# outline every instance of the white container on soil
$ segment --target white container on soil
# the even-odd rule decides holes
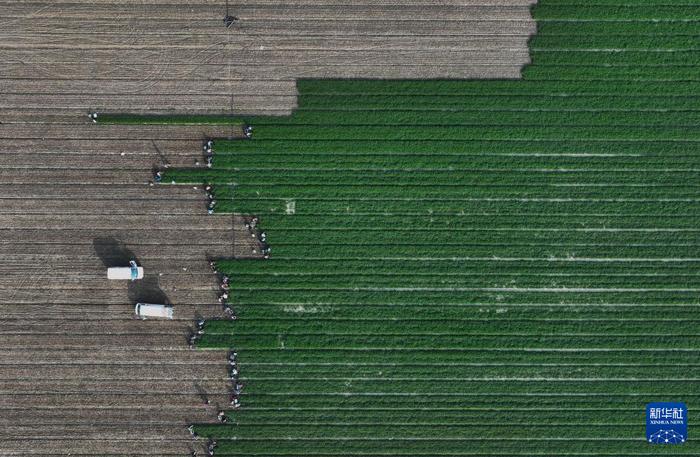
[[[154,304],[140,303],[135,304],[135,313],[137,317],[141,319],[154,318],[158,318],[173,319],[173,305]]]
[[[129,266],[127,267],[112,267],[108,268],[107,272],[107,276],[109,280],[133,280],[131,281],[144,278],[144,271],[143,267],[137,266],[136,261],[130,261]]]

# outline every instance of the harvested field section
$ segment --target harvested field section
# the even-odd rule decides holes
[[[298,109],[290,118],[248,117],[239,119],[254,126],[252,140],[217,141],[212,170],[172,169],[165,176],[179,183],[214,181],[218,212],[257,214],[271,251],[269,260],[220,261],[219,267],[231,275],[237,323],[210,322],[203,344],[213,348],[234,347],[239,352],[243,390],[240,409],[230,412],[232,425],[199,427],[200,433],[218,438],[220,454],[242,456],[269,454],[290,456],[321,455],[397,456],[552,455],[697,455],[698,445],[692,438],[682,446],[651,448],[644,436],[644,405],[653,401],[684,401],[693,424],[699,417],[700,293],[700,153],[698,131],[698,50],[691,38],[699,34],[697,4],[651,0],[628,4],[608,0],[586,8],[555,0],[544,0],[533,10],[541,32],[531,41],[533,63],[524,72],[525,81],[432,81],[300,80]]]
[[[0,1],[3,19],[0,23],[0,108],[3,118],[18,119],[9,113],[18,107],[36,112],[34,119],[92,110],[116,112],[169,113],[257,113],[271,115],[289,115],[296,106],[296,78],[519,78],[522,66],[529,62],[527,39],[535,31],[529,8],[534,0],[447,1],[437,5],[427,1],[403,2],[366,2],[338,5],[311,0],[281,4],[267,1],[231,5],[228,11],[239,19],[231,28],[224,27],[222,20],[227,11],[225,1],[187,2],[176,0],[166,2],[60,1],[4,1]]]
[[[151,185],[153,167],[188,166],[203,160],[201,145],[203,137],[232,135],[232,128],[96,126],[64,115],[62,122],[44,123],[7,122],[0,125],[0,253],[3,257],[0,299],[4,327],[0,340],[0,406],[4,433],[0,445],[1,455],[150,455],[187,455],[192,448],[203,452],[204,442],[195,443],[187,430],[188,424],[216,422],[217,408],[229,402],[225,351],[193,351],[187,346],[197,318],[223,318],[217,283],[206,258],[250,257],[251,241],[240,216],[206,214],[206,196],[200,185],[180,188]],[[134,304],[140,302],[174,304],[174,320],[134,320]],[[106,267],[123,265],[135,258],[146,271],[143,281],[107,281]]]

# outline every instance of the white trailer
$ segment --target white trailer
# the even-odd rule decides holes
[[[144,271],[143,267],[137,266],[136,261],[130,261],[130,265],[127,267],[112,267],[108,268],[107,272],[107,276],[109,280],[129,280],[133,281],[144,277]]]
[[[156,304],[140,303],[135,304],[135,312],[136,316],[142,319],[152,318],[156,318],[173,319],[173,305]]]

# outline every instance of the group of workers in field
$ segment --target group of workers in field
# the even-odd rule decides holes
[[[234,320],[237,318],[232,308],[228,302],[230,287],[230,278],[228,275],[222,274],[218,271],[215,260],[209,261],[209,265],[212,270],[219,278],[219,293],[217,301],[222,305],[224,313],[229,319]]]
[[[214,139],[207,139],[202,146],[206,162],[207,167],[211,168],[213,164],[213,155]],[[243,136],[247,139],[251,139],[253,132],[253,127],[247,124],[242,127]],[[194,164],[199,165],[198,161]]]
[[[257,228],[258,222],[258,217],[254,217],[245,220],[245,226],[252,238],[255,238],[257,241],[257,246],[251,248],[253,254],[258,254],[258,248],[264,259],[268,259],[270,255],[271,249],[267,241],[267,234]]]
[[[214,453],[217,446],[217,442],[215,440],[210,438],[207,443],[206,448],[206,455],[212,457],[210,456],[214,456]],[[194,449],[190,451],[190,456],[193,457],[198,457],[199,455],[198,451]],[[196,438],[196,434],[194,433],[193,426],[187,427]]]
[[[231,392],[229,400],[230,405],[236,410],[240,405],[240,396],[244,385],[239,380],[239,373],[237,357],[237,351],[230,351],[228,358],[228,377],[231,384]],[[225,423],[225,415],[224,419],[220,418],[219,421]]]
[[[212,168],[214,158],[213,154],[214,140],[212,139],[207,139],[202,146],[207,167]],[[245,124],[242,128],[243,135],[247,139],[251,139],[253,134],[253,126]],[[154,170],[154,183],[162,183],[163,174],[161,170]],[[88,114],[91,120],[96,123],[97,121],[97,112]],[[213,214],[213,206],[210,200],[209,213]],[[200,162],[199,159],[195,161],[195,165],[199,166]]]
[[[240,396],[244,385],[239,380],[239,371],[236,351],[230,351],[228,357],[228,379],[231,384],[229,399],[229,405],[235,409],[240,408]],[[219,276],[219,287],[218,302],[222,305],[225,315],[230,319],[235,320],[236,316],[232,307],[228,302],[230,287],[230,277],[219,272],[214,261],[210,261],[209,264],[213,272]],[[252,237],[256,238],[257,244],[252,249],[253,254],[258,254],[258,248],[265,259],[269,258],[270,250],[266,233],[257,229],[258,217],[246,219],[245,225]],[[192,350],[205,333],[205,320],[201,318],[196,320],[196,326],[188,340],[189,346]],[[207,213],[212,215],[217,202],[214,196],[212,184],[206,184],[204,188],[207,198]],[[214,141],[210,139],[204,142],[203,146],[207,167],[211,168],[213,164],[213,153]],[[215,440],[211,439],[207,442],[206,451],[208,456],[213,456],[217,444]],[[228,419],[224,411],[220,409],[217,414],[217,420],[221,423],[227,423]],[[246,124],[243,128],[244,136],[248,139],[252,137],[253,128]],[[158,183],[162,182],[163,174],[161,170],[154,170],[154,181]],[[194,439],[199,438],[191,424],[188,429]],[[190,454],[194,457],[198,455],[196,450],[192,450]],[[204,397],[205,404],[210,404],[209,398]],[[91,117],[96,123],[96,114],[95,118]]]
[[[233,309],[228,302],[230,287],[230,280],[229,276],[219,274],[214,261],[210,261],[209,264],[212,270],[220,277],[218,301],[222,306],[225,314],[230,320],[236,320],[237,318]],[[190,349],[193,349],[204,334],[205,319],[199,318],[196,322],[196,328],[190,335],[188,341]]]
[[[229,398],[230,406],[236,409],[240,407],[240,396],[242,392],[243,384],[239,380],[238,355],[236,351],[230,350],[227,358],[228,366],[228,378],[231,385],[231,389]],[[215,440],[209,439],[207,443],[206,450],[208,456],[213,456],[217,444]],[[228,418],[224,410],[218,410],[217,417],[218,422],[224,424],[228,422]],[[199,436],[194,429],[194,425],[190,425],[188,429],[193,439],[198,440]],[[198,455],[196,450],[192,450],[191,456],[195,457]],[[204,401],[206,405],[210,404],[209,399],[205,397]]]
[[[210,215],[214,213],[214,208],[217,202],[216,201],[214,197],[213,191],[213,187],[211,184],[207,184],[204,188],[207,198],[207,213]]]

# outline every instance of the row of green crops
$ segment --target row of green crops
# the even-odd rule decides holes
[[[378,447],[387,446],[391,455],[410,456],[469,456],[498,455],[517,456],[550,455],[695,455],[692,445],[662,447],[654,448],[654,454],[645,454],[649,447],[645,440],[639,440],[633,437],[605,438],[600,436],[617,435],[616,430],[602,427],[574,437],[569,435],[555,439],[550,436],[559,436],[558,430],[550,427],[542,427],[531,432],[537,436],[504,438],[512,428],[504,427],[497,429],[495,435],[479,439],[477,430],[469,438],[392,438],[400,435],[398,430],[392,430],[389,435],[376,436],[372,439],[345,437],[342,429],[334,429],[329,426],[324,428],[325,434],[315,438],[296,439],[293,426],[285,431],[272,430],[265,436],[278,436],[277,441],[266,438],[242,438],[241,434],[246,432],[247,428],[236,427],[237,432],[230,434],[225,432],[229,428],[223,428],[216,433],[229,435],[231,440],[220,439],[216,454],[221,455],[338,456],[361,455],[387,455],[376,451]],[[435,436],[434,430],[420,427],[413,427]],[[643,435],[644,427],[636,427],[637,435]],[[635,449],[638,453],[630,454],[629,449]]]
[[[700,402],[700,4],[690,0],[597,0],[578,6],[567,0],[541,0],[533,10],[539,31],[530,44],[532,62],[519,81],[437,81],[299,80],[299,109],[290,117],[168,116],[100,115],[100,122],[254,124],[253,140],[216,140],[213,169],[167,170],[165,183],[213,183],[217,211],[256,214],[272,248],[270,260],[227,259],[218,264],[231,278],[230,302],[239,319],[208,322],[201,348],[237,348],[243,385],[242,409],[229,412],[230,425],[198,427],[200,433],[218,439],[217,455],[256,456],[367,456],[700,455],[693,434],[684,446],[649,446],[644,437],[644,405],[653,401],[685,401],[693,426]]]

